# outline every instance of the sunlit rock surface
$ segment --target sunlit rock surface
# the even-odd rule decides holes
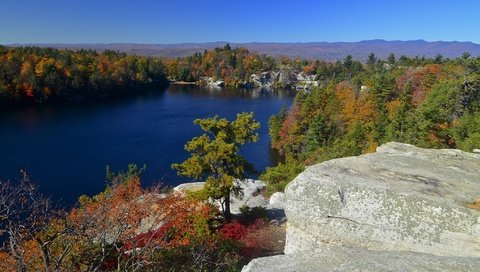
[[[458,150],[444,150],[422,149],[406,144],[388,143],[379,147],[376,153],[333,160],[309,167],[286,187],[287,234],[285,251],[287,255],[255,260],[244,271],[271,271],[260,268],[259,263],[274,265],[275,271],[345,271],[349,270],[368,271],[429,271],[471,271],[479,263],[480,251],[480,211],[471,203],[480,198],[480,154],[463,152]],[[367,269],[370,262],[373,269]]]

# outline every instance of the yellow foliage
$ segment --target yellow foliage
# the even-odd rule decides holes
[[[448,129],[449,125],[449,124],[448,122],[444,122],[439,124],[438,123],[438,128],[442,130],[444,130]]]
[[[378,146],[378,143],[374,142],[375,143],[370,143],[366,149],[365,148],[364,153],[375,153]]]
[[[367,122],[374,119],[376,111],[368,93],[363,93],[357,98],[352,86],[345,83],[341,83],[336,86],[336,99],[340,102],[342,107],[341,110],[340,118],[344,123],[348,124],[353,123],[357,121],[363,121]]]
[[[341,83],[336,86],[336,97],[340,102],[342,106],[340,118],[342,121],[348,124],[349,123],[355,118],[356,108],[356,98],[352,88],[353,87],[348,84]]]
[[[398,109],[401,105],[402,103],[400,99],[396,99],[387,103],[388,116],[390,119],[394,119]]]
[[[35,69],[35,74],[38,76],[43,76],[47,69],[50,67],[55,65],[55,60],[51,58],[44,57],[36,64]]]

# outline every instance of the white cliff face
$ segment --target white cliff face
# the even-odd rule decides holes
[[[290,70],[285,70],[281,71],[277,71],[263,72],[259,75],[255,74],[252,74],[248,82],[255,88],[261,88],[268,89],[274,86],[287,86],[294,87],[298,89],[308,89],[318,87],[319,83],[317,75],[308,75],[302,72],[298,72]]]
[[[441,150],[423,149],[404,144],[388,143],[378,148],[376,153],[333,160],[309,167],[287,186],[285,193],[286,197],[287,233],[285,255],[254,260],[244,271],[268,271],[267,266],[278,268],[270,271],[398,271],[475,271],[480,263],[480,211],[466,207],[480,197],[480,154],[463,152],[458,150]],[[292,261],[298,265],[291,266]]]

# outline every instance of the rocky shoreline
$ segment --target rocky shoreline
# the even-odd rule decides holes
[[[309,90],[320,86],[320,82],[317,75],[312,75],[292,70],[281,70],[279,71],[268,71],[257,74],[253,74],[249,76],[249,79],[244,81],[235,83],[233,87],[242,87],[248,89],[259,89],[270,90],[278,88],[297,90]],[[199,80],[195,82],[175,82],[175,84],[195,84],[214,88],[218,88],[231,85],[227,84],[224,79],[219,79],[217,78],[204,76],[199,78]]]

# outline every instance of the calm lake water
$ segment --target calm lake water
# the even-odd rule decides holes
[[[106,101],[88,102],[68,105],[36,107],[0,113],[0,180],[18,181],[20,169],[27,169],[32,180],[39,184],[42,192],[64,205],[72,205],[81,194],[93,195],[103,190],[105,186],[105,168],[107,164],[115,171],[126,169],[129,163],[148,166],[141,183],[147,186],[157,182],[172,186],[189,180],[177,177],[175,172],[170,167],[171,163],[181,162],[189,156],[183,149],[184,144],[190,139],[201,134],[201,129],[193,124],[193,119],[211,117],[217,114],[230,120],[236,118],[236,113],[253,111],[256,120],[260,122],[259,142],[245,145],[242,149],[242,154],[260,171],[276,163],[278,159],[275,152],[271,151],[268,133],[268,120],[271,115],[277,113],[282,105],[290,106],[294,95],[288,91],[270,93],[248,90],[205,89],[194,86],[170,86],[167,90],[138,96]]]

